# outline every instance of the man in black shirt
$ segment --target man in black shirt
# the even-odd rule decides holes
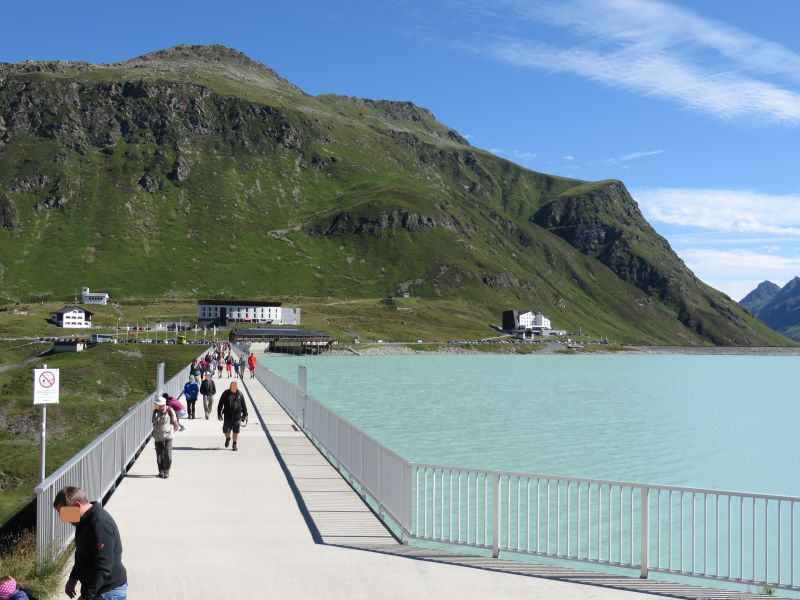
[[[121,561],[122,545],[118,528],[110,514],[97,502],[89,502],[84,491],[77,487],[69,486],[62,489],[56,496],[52,506],[62,515],[62,520],[69,521],[76,527],[75,538],[75,563],[65,587],[65,592],[71,599],[76,596],[75,587],[79,581],[81,585],[80,600],[124,600],[127,596],[127,573]]]
[[[238,389],[238,385],[235,381],[230,384],[230,388],[222,393],[218,406],[218,419],[223,422],[223,432],[225,435],[225,448],[229,446],[231,439],[231,432],[233,437],[233,451],[238,451],[238,439],[240,428],[240,423],[247,420],[248,414],[247,408],[244,396]]]

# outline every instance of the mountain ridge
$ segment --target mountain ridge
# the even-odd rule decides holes
[[[800,277],[796,276],[781,287],[769,281],[763,282],[741,300],[740,304],[746,308],[770,327],[792,339],[800,342]]]
[[[458,132],[437,120],[431,111],[406,101],[360,99],[330,94],[311,97],[266,66],[225,47],[181,46],[109,65],[0,63],[0,217],[3,221],[0,243],[8,251],[0,261],[0,283],[6,300],[52,298],[85,284],[127,297],[257,294],[292,296],[385,297],[405,291],[429,300],[458,299],[494,312],[519,304],[538,306],[556,315],[564,327],[590,328],[598,334],[644,343],[782,345],[790,342],[766,328],[726,296],[700,282],[644,218],[622,181],[591,182],[534,172],[470,145]]]

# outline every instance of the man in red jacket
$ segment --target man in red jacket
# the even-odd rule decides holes
[[[248,367],[250,372],[251,378],[254,378],[254,374],[257,362],[255,355],[251,352],[248,359]]]

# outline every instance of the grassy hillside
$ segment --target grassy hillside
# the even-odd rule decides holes
[[[375,301],[410,291],[415,304],[407,319],[422,329],[427,310],[445,315],[452,305],[495,322],[502,309],[532,307],[550,314],[557,327],[589,330],[623,341],[642,343],[777,345],[788,344],[721,294],[701,284],[646,222],[619,182],[590,183],[533,172],[474,147],[427,111],[408,102],[375,101],[331,95],[312,97],[241,53],[217,46],[175,48],[114,65],[74,63],[26,63],[0,66],[0,217],[6,225],[0,233],[0,293],[7,301],[56,300],[73,296],[82,285],[110,292],[114,298],[273,297]],[[577,222],[575,236],[564,236],[538,214],[560,203],[603,216],[599,221],[624,228],[625,237],[607,254],[590,251],[580,245],[584,221]],[[678,283],[652,285],[645,271]],[[610,210],[602,198],[613,195],[621,210]]]
[[[123,415],[129,407],[141,400],[155,389],[156,363],[166,362],[166,378],[170,377],[192,360],[200,351],[198,346],[101,345],[79,354],[59,354],[40,359],[36,363],[0,372],[0,507],[0,524],[12,515],[30,499],[38,479],[40,409],[32,407],[32,369],[42,363],[60,369],[61,381],[60,404],[48,407],[47,473],[53,471]],[[1,342],[0,349],[4,356],[12,350],[20,361],[24,357],[19,348],[19,342]],[[33,356],[37,348],[30,345],[28,355]]]

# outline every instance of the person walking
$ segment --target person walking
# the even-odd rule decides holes
[[[77,583],[80,583],[80,600],[126,600],[128,587],[126,570],[121,560],[123,549],[120,535],[115,521],[99,502],[89,502],[84,491],[80,487],[68,486],[58,492],[53,503],[54,509],[60,513],[62,520],[75,524],[75,561],[64,589],[67,596],[75,599]]]
[[[204,410],[205,414],[205,419],[208,420],[213,408],[213,404],[214,396],[216,392],[216,388],[209,372],[206,372],[203,380],[200,386],[200,392],[203,397]]]
[[[190,373],[188,377],[189,381],[185,384],[183,389],[177,398],[178,400],[182,395],[186,398],[188,414],[189,419],[195,419],[195,406],[199,393],[199,386],[195,379],[195,375]]]
[[[166,399],[162,397],[156,401],[151,420],[153,429],[152,434],[154,441],[156,454],[157,464],[159,470],[158,477],[164,479],[168,478],[172,462],[172,447],[174,432],[178,430],[178,419],[173,409],[167,405]]]
[[[220,354],[217,360],[218,378],[222,379],[223,368],[224,370],[225,363],[224,359],[221,354]]]
[[[255,377],[255,369],[257,364],[257,360],[253,352],[251,352],[248,358],[248,365],[250,373],[250,377],[251,379]]]
[[[245,379],[245,374],[247,370],[247,360],[246,358],[243,354],[242,356],[239,360],[239,371],[241,379]]]
[[[238,440],[241,422],[246,420],[248,416],[247,408],[244,396],[238,389],[238,383],[235,381],[230,384],[229,389],[224,391],[221,396],[217,408],[218,420],[223,421],[223,432],[225,436],[225,440],[224,447],[229,447],[232,435],[233,440],[232,451],[238,451]]]
[[[232,376],[232,369],[234,361],[232,354],[228,354],[225,359],[225,362],[226,370],[229,380]]]
[[[233,363],[234,377],[238,379],[240,376],[240,365],[239,360],[234,357],[233,358]]]

